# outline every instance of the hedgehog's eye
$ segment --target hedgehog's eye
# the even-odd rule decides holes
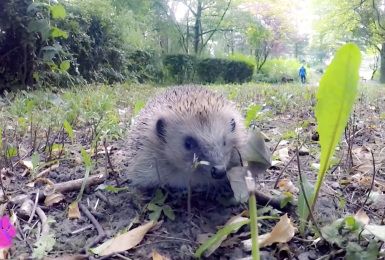
[[[184,140],[184,145],[186,150],[191,150],[197,147],[198,145],[197,141],[192,137],[190,136],[186,136]]]
[[[226,140],[223,141],[223,146],[226,146]]]
[[[234,119],[231,119],[230,123],[231,127],[231,132],[234,132],[235,130],[236,124]]]

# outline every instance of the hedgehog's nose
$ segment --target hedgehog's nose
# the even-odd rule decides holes
[[[225,177],[226,175],[226,168],[223,166],[215,166],[211,168],[211,174],[214,179],[221,179]]]

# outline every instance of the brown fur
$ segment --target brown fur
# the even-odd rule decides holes
[[[179,187],[213,185],[221,183],[222,181],[212,178],[209,170],[214,166],[219,166],[227,170],[240,163],[238,152],[233,147],[241,148],[244,144],[246,135],[242,116],[237,110],[234,104],[227,100],[221,95],[202,87],[194,86],[183,86],[169,89],[149,101],[136,119],[129,136],[129,175],[133,185],[144,187],[152,187],[160,185],[167,185],[171,187]],[[193,166],[194,153],[201,160],[208,161],[210,165],[201,165],[195,168]],[[189,150],[186,146],[186,136],[192,137],[198,145],[191,145],[195,149]]]

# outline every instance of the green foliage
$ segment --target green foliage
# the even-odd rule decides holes
[[[316,200],[325,175],[328,168],[336,146],[339,141],[349,119],[350,113],[355,101],[359,76],[359,69],[361,61],[361,56],[360,51],[355,44],[346,44],[338,50],[332,62],[327,69],[320,82],[320,86],[317,95],[317,103],[315,111],[318,125],[317,130],[320,136],[321,154],[320,167],[315,188],[314,204]]]
[[[35,242],[32,255],[32,258],[37,259],[42,259],[46,257],[50,251],[52,251],[56,242],[56,240],[54,234],[45,234],[41,236],[40,236],[38,240]]]
[[[171,55],[166,55],[163,62],[166,69],[167,69],[170,79],[174,81],[179,84],[190,82],[192,83],[195,70],[196,59],[195,56],[190,55],[186,54],[173,54]]]
[[[250,127],[250,124],[257,118],[257,114],[261,109],[263,107],[259,106],[261,105],[255,104],[251,106],[250,106],[247,111],[245,121],[245,125],[246,127]]]
[[[228,56],[229,61],[230,60],[237,61],[242,61],[251,65],[256,66],[256,62],[254,57],[247,55],[245,55],[241,53],[234,53]]]
[[[301,66],[301,64],[298,60],[294,59],[275,58],[273,59],[268,59],[262,68],[257,76],[257,80],[274,83],[281,82],[285,79],[289,79],[298,80],[298,71]]]
[[[196,251],[194,255],[194,257],[199,258],[201,258],[204,252],[214,246],[224,238],[222,237],[226,237],[230,234],[238,231],[241,227],[250,223],[250,220],[245,220],[243,221],[242,221],[224,226],[222,229],[218,230],[216,234],[211,237],[200,246]]]
[[[197,73],[201,82],[206,83],[216,83],[220,82],[231,83],[243,83],[251,80],[253,74],[254,68],[254,64],[243,61],[237,61],[225,59],[213,58],[206,58],[201,60],[197,64]]]
[[[172,209],[169,205],[165,204],[168,194],[163,194],[163,193],[159,188],[156,192],[155,196],[150,202],[147,206],[147,209],[151,212],[149,215],[150,220],[154,221],[158,221],[160,217],[162,212],[169,219],[173,221],[175,219],[175,215],[173,210]]]

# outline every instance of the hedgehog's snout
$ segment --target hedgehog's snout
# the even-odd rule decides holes
[[[221,179],[225,177],[226,175],[226,168],[223,166],[213,166],[211,169],[211,174],[214,179]]]

